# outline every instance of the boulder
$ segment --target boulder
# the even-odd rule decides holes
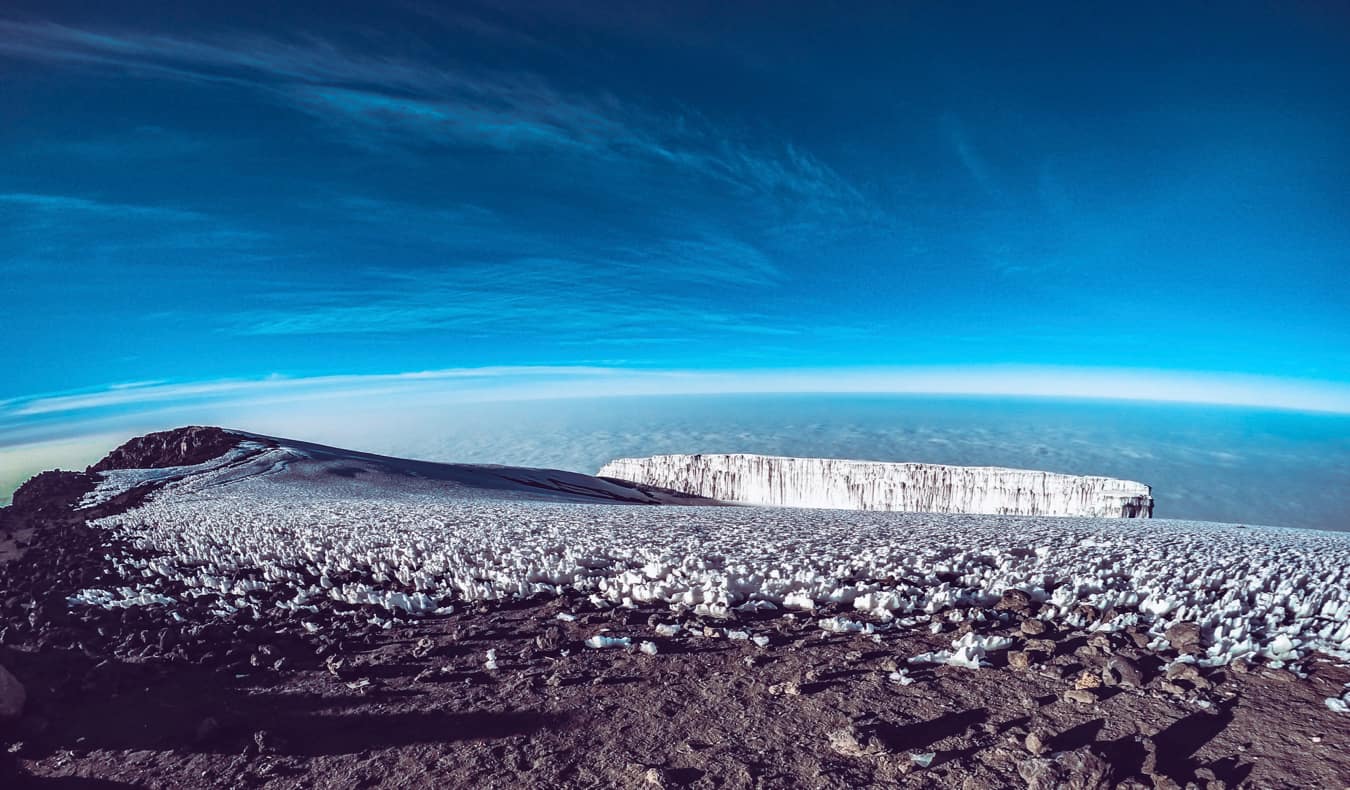
[[[1110,764],[1087,747],[1082,747],[1076,750],[1058,753],[1051,758],[1034,758],[1023,761],[1018,768],[1018,773],[1027,784],[1028,790],[1109,790],[1112,786]]]

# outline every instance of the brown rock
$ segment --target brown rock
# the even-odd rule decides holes
[[[1080,690],[1085,689],[1094,689],[1102,686],[1102,681],[1100,675],[1091,671],[1085,670],[1075,679],[1075,688]]]
[[[1144,679],[1143,672],[1135,662],[1125,656],[1115,655],[1109,659],[1103,670],[1103,679],[1107,685],[1119,685],[1139,688],[1144,685]]]
[[[1163,634],[1173,648],[1182,653],[1198,652],[1201,646],[1202,634],[1200,627],[1197,623],[1189,621],[1182,621],[1169,626]]]
[[[1084,705],[1094,705],[1098,700],[1097,696],[1093,691],[1086,689],[1076,688],[1064,692],[1063,697],[1064,701],[1069,701]]]
[[[1027,784],[1028,790],[1109,790],[1112,786],[1110,765],[1103,759],[1090,751],[1087,746],[1075,750],[1058,754],[1051,758],[1032,758],[1021,763],[1018,768],[1018,773]]]
[[[996,611],[1009,611],[1017,613],[1030,613],[1032,602],[1030,595],[1024,591],[1015,589],[1010,589],[1005,591],[995,606]]]
[[[1056,650],[1056,644],[1053,640],[1047,639],[1028,639],[1023,646],[1024,650],[1031,652],[1041,652],[1053,655]]]
[[[1027,669],[1031,664],[1031,658],[1030,654],[1024,651],[1009,651],[1007,655],[1009,666],[1016,669]]]
[[[553,651],[558,650],[565,646],[566,642],[566,634],[563,628],[555,624],[545,627],[535,638],[536,647],[541,650],[548,651]]]
[[[1032,618],[1021,621],[1020,630],[1023,635],[1032,637],[1040,635],[1046,632],[1047,628],[1045,621]]]
[[[1042,756],[1046,754],[1051,750],[1048,743],[1049,737],[1040,732],[1033,730],[1027,734],[1024,740],[1024,747],[1031,753],[1038,756]]]

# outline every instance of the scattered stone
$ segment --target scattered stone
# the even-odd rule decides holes
[[[1102,680],[1099,674],[1087,670],[1083,670],[1075,680],[1075,688],[1079,690],[1091,689],[1095,689],[1102,686]]]
[[[555,651],[560,649],[566,645],[566,635],[562,627],[553,624],[544,628],[541,633],[535,637],[535,644],[538,649],[546,651]]]
[[[1164,633],[1165,637],[1174,649],[1183,654],[1200,653],[1201,649],[1202,632],[1199,624],[1189,621],[1181,621],[1168,627]]]
[[[1048,741],[1048,737],[1037,731],[1033,730],[1027,734],[1024,740],[1024,745],[1028,752],[1038,756],[1043,756],[1051,751]]]
[[[1196,690],[1204,691],[1212,688],[1213,684],[1203,676],[1195,665],[1190,663],[1175,662],[1167,666],[1166,675],[1167,681],[1183,681],[1190,684]]]
[[[1104,683],[1109,686],[1116,686],[1116,685],[1140,688],[1144,686],[1144,675],[1137,663],[1127,657],[1119,655],[1113,655],[1108,661],[1102,672],[1102,678]]]
[[[1026,614],[1030,613],[1032,602],[1029,594],[1024,591],[1016,589],[1009,589],[1004,592],[995,606],[995,610]]]
[[[781,683],[771,684],[768,689],[769,693],[776,696],[799,696],[801,693],[801,688],[799,683],[795,681],[789,681]]]
[[[1009,651],[1007,657],[1009,666],[1016,669],[1026,669],[1030,667],[1031,663],[1031,656],[1028,652],[1022,651]]]
[[[1189,692],[1186,688],[1175,682],[1170,680],[1165,680],[1160,684],[1160,688],[1167,693],[1180,697],[1184,696]]]
[[[852,757],[874,757],[885,753],[890,750],[882,743],[868,733],[862,732],[855,726],[851,725],[830,732],[826,738],[831,749],[845,756]]]
[[[1028,639],[1023,646],[1024,650],[1031,652],[1040,652],[1053,655],[1056,650],[1056,643],[1050,639]]]
[[[1110,766],[1108,762],[1092,752],[1086,746],[1078,749],[1057,754],[1052,758],[1033,758],[1023,761],[1018,767],[1018,773],[1027,784],[1028,790],[1109,790],[1112,786]]]
[[[1081,645],[1074,652],[1075,656],[1086,664],[1093,665],[1100,665],[1104,663],[1105,656],[1099,649],[1091,645]]]
[[[265,755],[278,753],[284,751],[286,744],[285,740],[272,731],[266,730],[260,730],[254,733],[254,742],[259,753]]]
[[[424,658],[430,654],[434,648],[435,644],[430,638],[424,637],[419,639],[412,649],[411,653],[413,657],[419,659]]]
[[[1092,691],[1088,689],[1075,688],[1064,692],[1062,699],[1084,705],[1094,705],[1098,700],[1097,695]]]
[[[1048,664],[1041,669],[1041,673],[1049,677],[1057,679],[1066,679],[1071,673],[1070,667],[1057,664]]]
[[[1166,669],[1166,677],[1170,680],[1182,680],[1193,681],[1201,677],[1198,669],[1194,664],[1181,662],[1175,662],[1168,665]]]
[[[1109,637],[1101,633],[1097,633],[1090,637],[1088,641],[1089,645],[1105,653],[1110,653],[1113,647]]]
[[[1038,619],[1030,618],[1022,621],[1020,625],[1020,630],[1023,635],[1031,637],[1037,636],[1045,633],[1047,629],[1045,621]]]

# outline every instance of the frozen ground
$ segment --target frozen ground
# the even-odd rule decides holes
[[[170,603],[177,597],[209,598],[220,613],[272,604],[303,614],[316,598],[375,605],[392,617],[447,611],[461,601],[493,600],[578,589],[604,605],[661,604],[715,617],[732,609],[810,609],[829,603],[851,606],[855,615],[834,622],[839,629],[875,630],[927,622],[930,615],[955,607],[990,606],[1008,589],[1021,589],[1043,604],[1037,617],[1074,623],[1082,603],[1107,613],[1094,630],[1146,629],[1160,645],[1170,624],[1195,621],[1203,630],[1203,665],[1259,655],[1282,666],[1315,650],[1350,656],[1350,536],[1332,533],[1177,521],[977,516],[758,508],[660,507],[596,503],[595,477],[496,467],[391,466],[388,460],[293,443],[207,469],[190,469],[135,509],[94,522],[150,552],[147,556],[111,558],[132,583],[121,589],[89,589],[77,599],[102,606]],[[940,660],[973,661],[997,645],[955,644]],[[620,500],[634,491],[618,486],[600,495]]]

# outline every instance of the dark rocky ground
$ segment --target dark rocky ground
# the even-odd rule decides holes
[[[1129,634],[1093,635],[1067,627],[1023,634],[1032,603],[1012,594],[983,622],[870,636],[827,634],[818,621],[835,613],[716,622],[660,610],[596,610],[582,597],[531,600],[502,605],[460,604],[453,615],[378,628],[359,607],[327,603],[312,634],[294,618],[239,615],[220,621],[197,609],[180,609],[181,623],[160,606],[111,612],[68,608],[64,598],[81,587],[109,585],[103,554],[123,550],[83,521],[136,503],[146,492],[136,490],[88,512],[69,509],[93,483],[84,473],[48,474],[31,481],[0,516],[0,661],[27,691],[21,715],[0,722],[0,787],[674,787],[1237,787],[1350,788],[1350,717],[1331,712],[1322,701],[1350,681],[1350,669],[1317,657],[1298,667],[1307,677],[1254,664],[1168,676],[1162,669],[1175,653],[1152,654]],[[889,679],[910,655],[946,647],[963,628],[1016,636],[1014,651],[997,653],[991,668],[909,667],[909,686]],[[589,649],[581,641],[602,631],[658,644],[656,656],[622,648]],[[217,450],[209,436],[199,445],[165,441],[160,448],[178,461]],[[159,457],[153,448],[128,450],[126,463],[145,464]],[[768,648],[727,637],[731,630],[769,636]],[[675,637],[654,636],[654,622],[684,625]],[[1184,650],[1195,643],[1183,627],[1172,638]]]

